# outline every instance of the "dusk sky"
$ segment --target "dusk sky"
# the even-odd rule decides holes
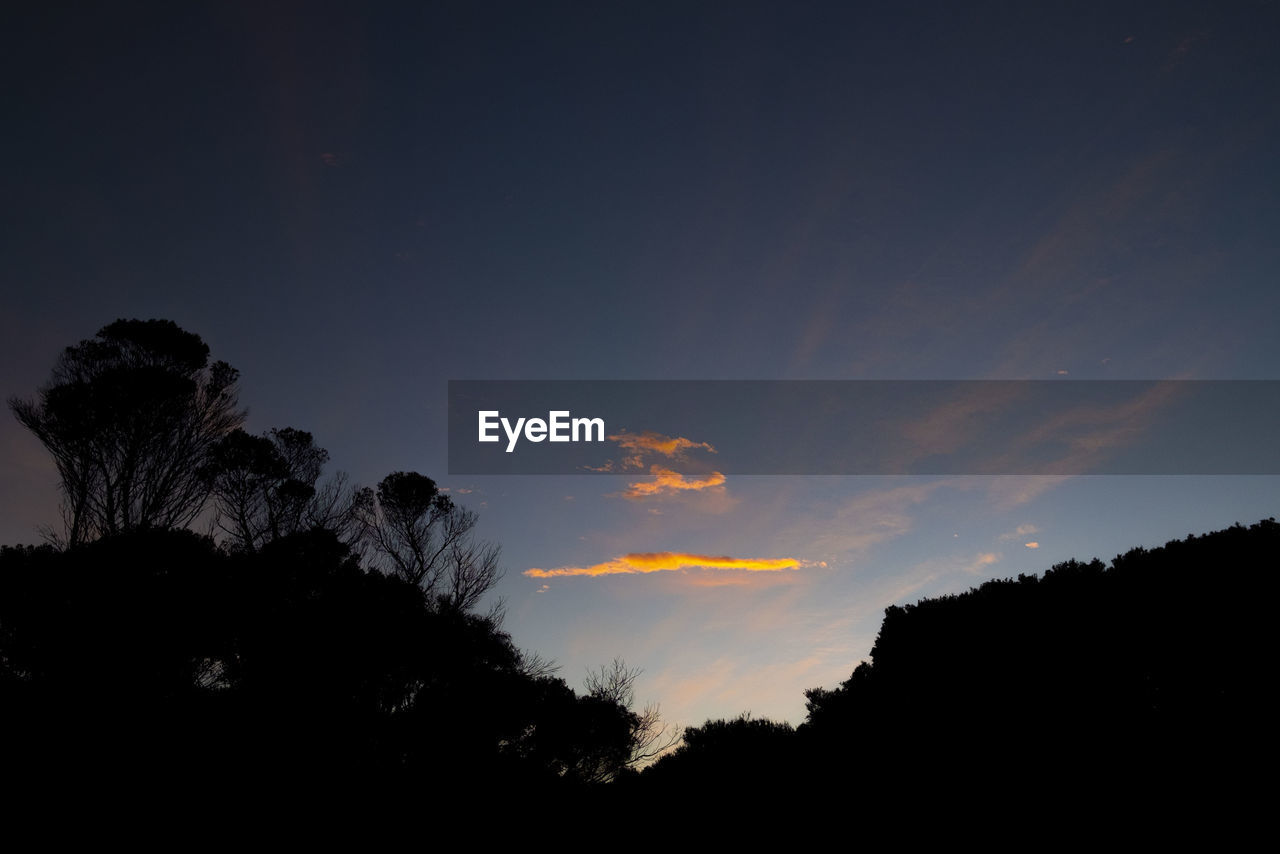
[[[662,475],[449,476],[447,449],[448,380],[1153,379],[1280,379],[1280,51],[1280,6],[1263,1],[1233,3],[316,3],[27,4],[1,17],[4,297],[0,345],[3,396],[33,397],[63,349],[118,318],[171,318],[239,370],[250,432],[289,426],[312,432],[336,470],[367,486],[398,469],[426,473],[480,515],[479,534],[502,545],[508,629],[517,645],[556,660],[570,685],[617,656],[644,670],[636,692],[679,725],[748,712],[800,723],[806,688],[837,685],[870,651],[885,607],[1080,560],[1277,515],[1280,476],[729,476],[690,481]],[[58,518],[57,473],[44,448],[9,415],[0,420],[0,543],[35,542]],[[798,425],[822,413],[778,412]],[[718,436],[666,434],[714,446]]]

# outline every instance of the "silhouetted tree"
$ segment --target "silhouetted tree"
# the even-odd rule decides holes
[[[5,550],[0,555],[0,702],[8,722],[4,736],[10,768],[70,767],[79,772],[117,767],[157,769],[187,763],[177,746],[203,742],[228,726],[225,720],[208,729],[194,723],[212,708],[226,684],[218,672],[220,663],[235,660],[234,611],[237,601],[229,587],[228,561],[209,539],[187,530],[141,529],[100,538],[69,551]],[[200,769],[188,763],[189,774]]]
[[[794,728],[788,723],[754,718],[747,712],[731,720],[708,720],[702,726],[685,728],[680,746],[665,755],[643,772],[645,783],[660,785],[668,789],[696,789],[701,792],[723,793],[762,788],[793,778],[798,746]]]
[[[180,527],[189,524],[200,512],[210,491],[202,470],[216,442],[243,422],[244,412],[237,408],[236,371],[224,362],[209,363],[209,349],[199,336],[181,329],[169,320],[119,320],[101,329],[96,337],[67,348],[56,363],[51,379],[35,401],[12,399],[8,402],[19,421],[36,435],[54,458],[61,480],[66,543],[73,546],[102,536],[141,527]]]
[[[419,587],[438,605],[459,610],[471,609],[501,577],[500,549],[497,545],[475,540],[472,535],[477,519],[474,512],[457,506],[431,479],[415,472],[396,472],[381,480],[375,493],[365,490],[359,503],[367,539],[384,568],[389,572]]]
[[[584,784],[598,784],[612,781],[629,768],[637,717],[627,706],[608,697],[595,694],[577,695],[560,679],[544,681],[536,710],[534,725],[518,749],[532,761],[565,781]]]
[[[204,342],[167,321],[119,321],[64,353],[38,402],[11,401],[14,413],[48,445],[62,471],[70,548],[0,548],[0,708],[5,712],[6,773],[27,780],[41,768],[118,773],[175,784],[203,781],[221,788],[254,780],[305,783],[385,782],[437,805],[461,803],[498,782],[580,787],[616,778],[643,756],[657,725],[656,709],[631,712],[634,673],[619,663],[576,695],[540,656],[521,654],[499,624],[499,610],[482,617],[470,610],[499,577],[498,548],[473,539],[476,515],[455,505],[427,476],[397,471],[372,490],[349,491],[341,479],[318,485],[327,454],[307,432],[284,428],[253,437],[239,428],[234,369],[209,361]],[[218,502],[215,522],[234,547],[186,529],[212,492]],[[374,552],[367,565],[354,543]]]
[[[322,484],[318,482],[329,453],[316,445],[310,433],[292,428],[272,429],[265,436],[252,436],[239,428],[223,438],[215,447],[205,471],[212,487],[217,514],[214,522],[238,548],[254,552],[267,543],[288,535],[318,527],[334,531],[343,542],[354,542],[358,532],[356,499],[359,493],[346,487],[346,477],[341,473]]]
[[[1280,524],[1266,519],[1247,529],[1241,526],[1115,557],[1109,568],[1099,560],[1062,562],[1042,575],[990,581],[966,592],[888,608],[870,657],[840,687],[807,691],[809,717],[798,733],[814,768],[859,764],[887,792],[918,784],[925,771],[933,786],[1009,795],[1034,785],[1049,793],[1195,792],[1207,798],[1248,777],[1240,771],[1270,727],[1265,679],[1273,644],[1269,635],[1275,556],[1280,549]]]
[[[588,674],[584,684],[588,696],[628,711],[628,735],[626,752],[610,765],[601,766],[598,777],[601,781],[614,779],[625,770],[636,770],[673,747],[680,739],[680,733],[672,730],[662,719],[657,704],[647,704],[641,712],[634,712],[634,682],[643,671],[638,668],[629,668],[623,660],[616,658],[612,663]]]

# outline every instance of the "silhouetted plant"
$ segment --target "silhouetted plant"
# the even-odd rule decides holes
[[[929,767],[934,781],[1007,792],[1030,781],[1059,788],[1155,786],[1162,790],[1200,790],[1206,780],[1221,779],[1247,755],[1263,732],[1267,703],[1257,674],[1268,667],[1266,625],[1280,525],[1266,519],[1246,530],[1242,526],[1117,556],[1109,568],[1100,561],[1059,563],[1043,575],[991,581],[967,592],[888,608],[871,654],[840,687],[807,691],[809,717],[800,730],[807,757],[874,767],[882,784],[909,785],[917,769]]]
[[[629,668],[623,660],[615,658],[613,662],[588,674],[584,684],[588,696],[627,712],[628,739],[626,751],[601,766],[597,776],[598,780],[611,780],[628,770],[637,770],[672,748],[680,741],[680,733],[673,730],[662,720],[659,707],[655,704],[647,704],[640,713],[634,711],[634,683],[642,672],[639,668]]]
[[[500,549],[497,545],[476,540],[472,535],[477,519],[474,512],[455,505],[448,495],[441,492],[433,480],[415,472],[396,472],[381,480],[376,491],[364,490],[358,503],[366,537],[382,567],[387,571],[421,588],[431,600],[444,607],[460,610],[471,609],[501,579]]]
[[[180,527],[189,524],[202,510],[210,488],[201,472],[217,442],[242,422],[245,413],[236,406],[236,371],[224,362],[209,363],[209,349],[200,337],[164,320],[119,320],[99,330],[96,337],[67,348],[57,361],[51,379],[35,401],[9,400],[17,419],[37,436],[55,460],[61,481],[66,544],[73,546],[106,535],[143,527]]]
[[[797,757],[798,746],[794,728],[788,723],[754,718],[747,712],[731,720],[708,720],[702,726],[685,728],[680,746],[645,770],[643,776],[646,782],[674,789],[693,789],[723,793],[768,785],[776,785],[792,776]]]
[[[252,552],[281,537],[318,527],[334,531],[343,542],[354,543],[360,534],[358,501],[365,497],[347,486],[345,474],[340,473],[322,484],[318,482],[329,454],[315,444],[311,433],[291,428],[273,429],[263,436],[252,436],[239,428],[223,438],[215,447],[205,470],[215,498],[215,524],[237,548]]]
[[[540,656],[521,653],[500,626],[500,608],[483,617],[470,611],[499,578],[498,548],[473,539],[476,514],[457,506],[427,476],[397,471],[372,490],[349,491],[341,478],[318,484],[327,455],[307,432],[285,428],[254,437],[239,429],[232,368],[209,360],[204,342],[167,321],[119,321],[64,354],[38,402],[12,401],[13,412],[47,444],[61,468],[70,548],[0,548],[0,706],[9,715],[7,769],[122,769],[168,781],[254,779],[346,781],[384,775],[437,800],[505,781],[589,786],[625,771],[652,719],[629,710],[631,674],[592,693],[576,695]],[[227,536],[222,545],[186,529],[213,490],[217,527]],[[368,567],[353,543],[373,551]]]

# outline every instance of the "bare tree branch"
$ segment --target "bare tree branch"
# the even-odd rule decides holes
[[[366,493],[358,505],[359,524],[370,549],[384,570],[420,587],[437,606],[462,611],[473,609],[501,577],[500,548],[496,545],[471,539],[477,519],[476,513],[457,506],[431,479],[415,472],[396,472],[382,479],[375,493]]]
[[[639,713],[631,711],[634,703],[634,683],[643,671],[639,668],[628,668],[622,659],[616,657],[611,664],[590,672],[584,681],[584,686],[589,696],[613,703],[631,712],[631,735],[629,754],[621,766],[630,769],[638,769],[678,745],[682,731],[662,721],[658,704],[649,704]],[[611,779],[623,768],[613,768],[600,779]]]
[[[227,435],[217,444],[206,472],[215,500],[215,524],[238,548],[252,552],[281,537],[318,527],[334,532],[342,542],[353,545],[363,534],[358,516],[364,500],[361,491],[350,486],[346,475],[340,472],[321,484],[319,479],[329,454],[315,444],[311,433],[291,428],[272,429],[262,436],[253,436],[239,429]]]

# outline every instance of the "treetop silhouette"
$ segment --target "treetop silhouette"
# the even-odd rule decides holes
[[[422,588],[439,605],[460,610],[471,609],[501,578],[500,546],[474,539],[473,531],[478,519],[474,512],[456,505],[430,478],[415,472],[394,472],[383,479],[375,492],[366,489],[357,494],[356,507],[368,541],[385,571]]]
[[[357,505],[366,498],[348,485],[346,475],[341,472],[320,484],[320,476],[330,454],[315,444],[312,433],[292,428],[273,429],[261,436],[253,436],[238,428],[218,441],[205,471],[212,488],[215,511],[215,527],[224,533],[233,547],[252,553],[281,537],[318,527],[333,531],[344,543],[353,544],[361,538]]]
[[[102,536],[145,527],[168,528],[189,525],[202,510],[211,488],[202,472],[217,441],[242,423],[246,414],[237,404],[237,371],[225,362],[209,362],[209,348],[198,335],[184,331],[170,320],[119,320],[61,353],[50,380],[34,401],[14,398],[8,402],[18,420],[35,434],[54,458],[61,480],[66,545],[74,546]]]

